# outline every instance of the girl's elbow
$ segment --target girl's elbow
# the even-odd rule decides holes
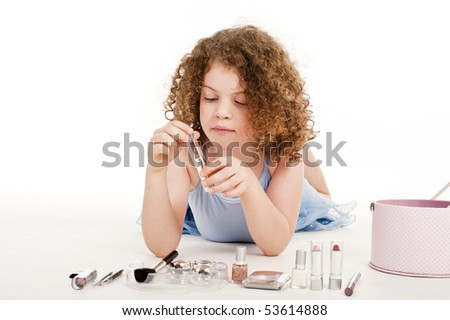
[[[150,252],[152,252],[156,257],[161,258],[165,257],[168,254],[172,251],[177,249],[179,242],[179,241],[175,243],[170,244],[170,243],[163,244],[159,242],[156,242],[147,240],[145,243]]]
[[[262,250],[264,255],[268,257],[275,257],[279,255],[282,251],[268,250]]]
[[[288,243],[284,244],[283,244],[276,246],[272,246],[265,248],[260,248],[264,255],[269,257],[273,257],[277,256],[284,251],[287,246]]]
[[[175,250],[174,248],[164,247],[154,247],[147,245],[147,247],[155,256],[159,258],[163,258],[168,255],[171,251]]]
[[[147,245],[147,247],[150,251],[151,252],[157,257],[160,258],[162,258],[166,255],[163,253],[167,252],[161,248],[154,247]]]

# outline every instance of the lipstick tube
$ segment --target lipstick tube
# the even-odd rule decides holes
[[[359,272],[355,272],[347,286],[344,292],[346,296],[351,296],[353,293],[354,287],[355,289],[356,284],[360,278],[361,277],[361,273]]]
[[[311,269],[310,286],[311,290],[323,290],[323,254],[322,247],[323,249],[322,241],[311,241]]]
[[[343,241],[336,241],[332,240],[330,243],[330,264],[329,287],[330,290],[340,290],[342,286],[342,279],[343,257]]]
[[[84,286],[90,282],[92,282],[96,279],[97,275],[97,271],[92,269],[86,269],[82,271],[77,273],[72,274],[69,276],[72,280],[71,282],[72,288],[76,290],[80,290],[84,288]]]

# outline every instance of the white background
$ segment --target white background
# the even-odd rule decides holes
[[[371,2],[351,1],[133,1],[6,1],[0,5],[0,43],[1,167],[1,197],[20,199],[36,198],[54,201],[61,199],[124,201],[138,208],[142,197],[144,169],[139,167],[137,149],[132,147],[130,167],[104,168],[101,163],[114,160],[103,154],[102,147],[108,140],[121,143],[120,153],[123,157],[124,133],[129,133],[132,140],[145,145],[155,128],[164,123],[162,108],[172,74],[181,57],[192,49],[198,39],[237,24],[251,23],[261,27],[280,40],[290,52],[306,82],[316,120],[316,130],[322,131],[317,141],[325,145],[325,132],[333,132],[333,146],[342,140],[347,142],[339,153],[348,166],[343,168],[335,160],[332,166],[323,168],[335,200],[342,201],[364,198],[374,200],[386,197],[428,198],[450,179],[448,129],[450,54],[447,38],[450,25],[444,5],[437,1],[375,1]],[[324,149],[316,153],[320,159],[325,159]]]
[[[104,168],[101,162],[113,160],[103,155],[102,146],[111,140],[124,144],[124,134],[145,145],[155,129],[164,123],[162,106],[173,73],[181,57],[192,49],[198,39],[208,36],[220,29],[247,23],[259,26],[281,41],[290,52],[306,82],[316,120],[316,130],[322,131],[317,141],[325,145],[325,132],[333,132],[333,146],[340,141],[348,141],[339,153],[348,166],[323,167],[331,191],[337,201],[359,200],[358,214],[368,214],[368,201],[386,198],[429,198],[450,180],[449,114],[450,100],[448,92],[450,68],[448,37],[450,22],[445,1],[235,1],[92,1],[1,1],[0,9],[0,255],[3,267],[17,259],[7,270],[22,266],[42,275],[46,275],[48,264],[64,261],[61,279],[66,280],[66,266],[82,262],[85,251],[97,254],[88,239],[95,237],[106,248],[111,241],[96,227],[104,221],[134,221],[140,212],[145,169],[138,165],[137,149],[132,149],[131,167]],[[86,229],[72,230],[70,224],[91,215],[96,224],[89,229],[89,221],[77,222],[86,225]],[[14,272],[3,272],[2,289],[14,286]],[[140,254],[147,251],[137,233],[132,244]],[[30,220],[37,226],[36,234],[46,235],[41,238],[23,231],[33,229]],[[325,155],[322,149],[316,155],[323,160]],[[68,249],[61,243],[69,243],[75,247]],[[120,248],[109,248],[110,252],[120,252]],[[27,293],[39,298],[39,291]],[[39,261],[41,248],[47,248]],[[119,222],[115,233],[121,235]],[[448,191],[442,198],[450,199]],[[9,255],[2,257],[6,247]],[[59,253],[50,256],[46,252]]]

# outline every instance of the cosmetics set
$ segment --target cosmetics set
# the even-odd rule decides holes
[[[143,263],[139,270],[135,270],[136,276],[135,274],[136,281],[141,282],[149,282],[156,276],[157,272],[162,269],[175,258],[178,256],[178,252],[175,250],[173,250],[156,265],[152,268],[144,268]],[[71,284],[73,289],[78,290],[82,290],[89,282],[94,282],[97,276],[97,271],[94,269],[86,269],[80,272],[72,274],[68,277],[72,279]],[[94,283],[93,285],[99,286],[107,284],[111,282],[121,276],[124,270],[122,269],[116,272],[111,272],[106,275]],[[128,269],[127,271],[127,279],[128,277]]]
[[[323,241],[310,241],[310,270],[309,275],[306,267],[307,251],[303,249],[296,250],[295,266],[292,270],[292,277],[291,288],[302,289],[308,288],[308,282],[310,290],[321,290],[324,288],[323,265]],[[329,266],[328,289],[333,290],[342,290],[343,254],[343,241],[330,240],[329,256],[330,268]],[[351,296],[356,285],[361,276],[360,272],[356,272],[351,279],[344,292],[347,296]]]
[[[71,278],[71,285],[73,289],[77,290],[81,290],[88,284],[92,282],[94,286],[100,286],[105,285],[120,277],[123,272],[123,269],[119,270],[115,272],[110,272],[101,278],[96,281],[97,275],[97,271],[94,269],[85,269],[85,270],[72,274],[68,277]]]
[[[174,260],[178,253],[177,251],[173,251],[164,258],[154,268],[145,268],[143,262],[137,261],[130,264],[126,269],[126,280],[128,286],[137,289],[144,289],[158,286],[159,285],[168,285],[189,286],[191,290],[196,287],[206,289],[219,289],[223,287],[229,282],[228,275],[228,267],[226,263],[209,260]]]
[[[228,265],[223,262],[218,262],[211,260],[174,260],[174,255],[172,252],[153,268],[145,268],[143,262],[137,261],[130,264],[126,269],[126,277],[127,285],[135,289],[140,289],[164,287],[166,285],[186,286],[191,291],[197,289],[215,290],[220,289],[230,282],[228,269]],[[248,276],[248,266],[246,262],[246,246],[238,246],[236,249],[236,261],[233,263],[231,273],[231,282],[241,284],[245,287],[250,288],[279,290],[287,287],[290,282],[290,277],[287,273],[272,271],[256,271]]]
[[[125,269],[127,286],[138,289],[158,288],[162,285],[168,285],[172,288],[177,287],[184,287],[192,290],[196,288],[210,290],[220,289],[230,282],[227,263],[210,260],[174,260],[178,255],[177,251],[173,250],[152,268],[146,268],[143,262],[137,261],[132,263]],[[239,284],[247,288],[273,290],[281,290],[289,287],[299,289],[322,290],[324,286],[323,273],[323,246],[322,241],[311,241],[310,260],[310,269],[308,274],[307,266],[307,251],[303,249],[296,250],[295,266],[292,270],[292,276],[285,272],[264,270],[255,271],[249,275],[246,260],[246,246],[236,246],[236,258],[231,270],[231,282]],[[328,289],[333,290],[342,290],[343,241],[330,241],[330,265],[328,281]],[[93,281],[93,285],[100,286],[111,282],[122,274],[124,270],[109,273],[95,282],[97,271],[93,269],[88,269],[70,275],[73,289],[80,290]],[[344,292],[347,296],[351,296],[361,274],[356,272],[350,281]]]
[[[311,241],[310,246],[310,260],[309,287],[312,290],[322,290],[324,286],[323,275],[323,245],[322,241]],[[343,251],[343,242],[331,240],[330,243],[330,265],[328,283],[328,288],[331,290],[340,290],[342,286]],[[308,273],[306,267],[306,263],[307,251],[303,249],[296,250],[295,266],[292,271],[292,279],[291,288],[308,288]]]
[[[286,288],[289,284],[290,278],[289,274],[283,272],[273,271],[256,271],[248,275],[248,266],[245,260],[246,252],[246,246],[238,246],[236,249],[236,260],[232,267],[232,274],[231,281],[234,283],[238,283],[242,284],[245,288],[263,289],[274,290],[280,290]]]

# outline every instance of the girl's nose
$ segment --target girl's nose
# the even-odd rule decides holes
[[[230,119],[232,115],[231,107],[232,107],[230,103],[222,100],[216,105],[215,116],[220,119]]]

